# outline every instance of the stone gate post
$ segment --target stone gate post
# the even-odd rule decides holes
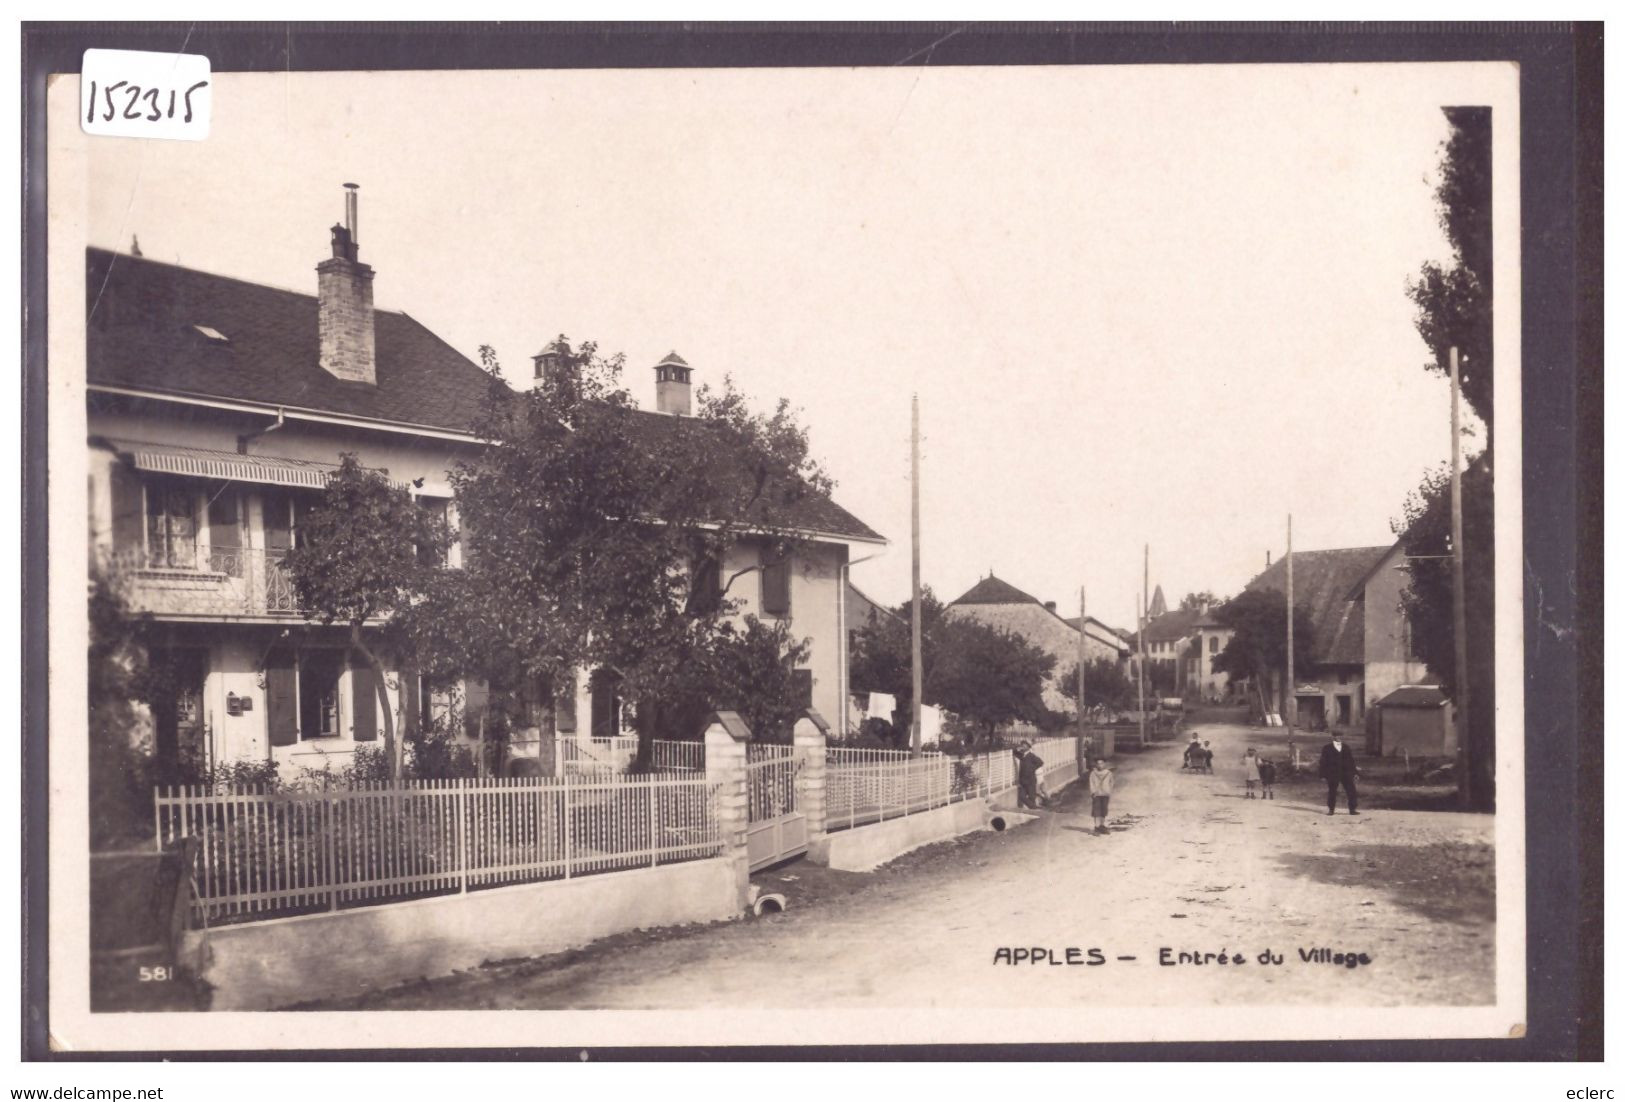
[[[749,861],[747,843],[748,818],[746,764],[750,730],[735,711],[723,710],[713,715],[704,732],[706,775],[708,783],[714,787],[713,804],[722,850],[719,856],[733,867],[738,909],[743,913],[749,905]]]
[[[828,724],[816,710],[809,707],[796,722],[793,729],[793,741],[798,770],[798,810],[804,815],[809,845],[818,842],[826,834],[826,805],[825,794],[826,748],[829,731]]]

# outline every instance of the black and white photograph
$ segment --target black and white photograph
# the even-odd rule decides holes
[[[48,83],[51,1036],[78,1051],[589,1045],[810,1045],[1478,1039],[1522,1036],[1528,1012],[1526,739],[1519,66],[1500,61],[1080,65],[902,65],[265,71],[103,56]]]

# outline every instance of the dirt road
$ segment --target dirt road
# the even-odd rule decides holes
[[[1324,789],[1312,777],[1281,785],[1274,801],[1243,800],[1240,759],[1255,730],[1216,726],[1201,729],[1216,753],[1213,776],[1183,773],[1175,746],[1120,758],[1109,835],[1092,835],[1087,794],[1071,791],[1052,813],[1004,834],[981,833],[912,854],[873,874],[840,874],[799,863],[758,875],[758,883],[791,895],[790,911],[770,918],[625,935],[558,957],[493,965],[469,973],[325,1006],[371,1008],[996,1007],[1294,1004],[1365,1006],[1483,1004],[1493,1001],[1494,937],[1492,819],[1481,815],[1369,808],[1359,817],[1325,815]],[[1095,949],[1103,964],[1003,963],[1035,948],[1087,962]],[[1369,959],[1354,966],[1303,959],[1315,948]],[[1197,954],[1203,963],[1159,964],[1162,952]],[[1223,953],[1246,963],[1221,964],[1206,955]],[[1266,948],[1282,963],[1258,963]]]

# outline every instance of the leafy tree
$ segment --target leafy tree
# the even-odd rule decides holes
[[[145,652],[137,639],[116,574],[105,567],[92,566],[89,591],[88,693],[90,746],[88,788],[92,847],[107,850],[151,831],[151,796],[145,785],[150,747],[131,740],[142,725],[135,709],[146,674]]]
[[[1227,673],[1232,679],[1253,678],[1262,691],[1271,679],[1286,669],[1287,634],[1285,594],[1273,589],[1245,590],[1215,611],[1215,618],[1234,632],[1226,647],[1213,658],[1212,667],[1215,672]],[[1298,677],[1307,677],[1312,667],[1310,656],[1314,644],[1312,624],[1307,609],[1300,604],[1293,609],[1294,656],[1295,672]]]
[[[1491,113],[1487,107],[1445,107],[1451,133],[1443,147],[1436,192],[1439,222],[1452,249],[1449,264],[1426,263],[1405,289],[1417,308],[1415,325],[1434,358],[1424,369],[1447,374],[1449,347],[1459,349],[1462,396],[1486,427],[1486,449],[1463,474],[1463,566],[1467,627],[1467,665],[1471,704],[1464,733],[1474,774],[1472,790],[1480,808],[1493,808],[1495,666],[1494,662],[1493,331],[1493,255]],[[1430,472],[1408,499],[1394,527],[1410,560],[1411,580],[1403,599],[1415,651],[1453,699],[1457,697],[1452,564],[1439,556],[1450,553],[1450,498],[1448,469]]]
[[[690,737],[695,669],[721,670],[745,652],[759,659],[764,637],[729,623],[740,607],[734,587],[768,566],[787,562],[804,543],[795,526],[800,505],[831,490],[832,482],[810,455],[807,436],[786,402],[769,414],[754,413],[729,378],[716,390],[700,387],[693,418],[642,413],[621,384],[622,357],[601,358],[593,343],[558,358],[535,388],[516,392],[502,383],[500,363],[488,347],[480,353],[491,380],[475,432],[489,443],[451,472],[462,529],[463,570],[445,572],[412,616],[412,631],[436,673],[477,675],[499,684],[541,677],[563,690],[581,669],[608,671],[636,708],[640,765],[654,736]],[[755,565],[724,569],[728,552],[745,544],[760,551]]]
[[[1047,715],[1042,700],[1043,684],[1054,668],[1054,658],[1016,634],[972,619],[947,615],[945,607],[928,589],[922,593],[922,660],[925,704],[943,707],[990,740],[1000,725],[1018,720],[1036,723]],[[901,730],[906,731],[912,722],[911,628],[912,604],[898,606],[896,619],[882,618],[857,632],[851,658],[851,683],[861,690],[889,692],[898,698]]]
[[[1179,601],[1179,611],[1199,611],[1204,605],[1212,609],[1224,603],[1224,599],[1216,596],[1210,591],[1204,590],[1187,594]]]
[[[1473,790],[1478,807],[1493,807],[1495,728],[1494,632],[1495,628],[1493,471],[1488,453],[1469,464],[1462,477],[1465,606],[1467,637],[1467,670],[1470,692],[1467,737],[1472,739]],[[1403,611],[1409,622],[1412,648],[1451,699],[1457,699],[1458,685],[1455,657],[1454,588],[1451,553],[1450,477],[1447,466],[1431,472],[1405,504],[1403,514],[1393,523],[1409,558],[1410,580],[1401,598]]]
[[[1493,274],[1491,110],[1483,107],[1444,107],[1451,133],[1443,145],[1435,196],[1439,222],[1452,251],[1448,264],[1426,261],[1417,277],[1406,282],[1406,293],[1417,308],[1415,326],[1434,357],[1424,369],[1449,376],[1449,347],[1458,348],[1463,396],[1487,427],[1493,423]]]
[[[1137,698],[1137,684],[1115,660],[1102,657],[1090,659],[1086,672],[1085,692],[1091,708],[1103,705],[1115,711],[1127,710],[1135,706]],[[1078,683],[1078,664],[1074,661],[1057,686],[1063,695],[1076,704]]]
[[[991,742],[999,726],[1017,720],[1038,724],[1047,714],[1042,697],[1044,683],[1054,669],[1055,657],[1028,643],[1021,635],[967,618],[947,617],[941,626],[941,648],[925,677],[924,694],[926,703],[940,706],[982,729],[987,740]]]
[[[754,741],[789,742],[795,722],[806,705],[795,671],[810,656],[811,642],[795,638],[784,621],[764,621],[749,615],[740,622],[721,622],[704,650],[691,655],[684,677],[661,703],[659,716],[682,737],[694,738],[706,716],[718,707],[737,711],[750,729]],[[640,733],[650,717],[647,704],[639,708],[635,724]]]
[[[300,520],[300,542],[284,560],[303,611],[325,623],[341,623],[349,628],[349,645],[372,667],[384,729],[383,750],[391,778],[399,778],[402,761],[386,687],[387,673],[375,641],[399,636],[400,620],[422,596],[436,574],[448,540],[443,523],[418,505],[408,491],[390,482],[384,473],[361,466],[353,453],[343,453],[339,468],[330,477],[319,501]],[[369,625],[380,633],[370,637]]]

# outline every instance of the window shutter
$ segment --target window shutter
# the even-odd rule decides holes
[[[790,612],[790,568],[788,559],[782,559],[764,567],[762,586],[762,604],[764,613],[775,616],[787,616]]]
[[[359,660],[351,668],[353,739],[358,742],[377,740],[378,734],[377,703],[378,675],[372,667]]]
[[[139,549],[143,546],[144,516],[142,485],[138,477],[122,463],[114,463],[110,469],[110,481],[112,513],[112,536],[115,549],[120,551]]]
[[[266,717],[269,739],[272,746],[287,746],[298,742],[298,725],[297,688],[294,664],[290,653],[279,651],[268,655],[266,662]]]
[[[559,687],[555,699],[555,725],[557,733],[575,733],[577,728],[576,691],[576,675],[570,674]]]
[[[810,709],[812,705],[812,696],[814,680],[812,670],[796,668],[792,671],[795,685],[795,695],[798,707],[802,709]]]

